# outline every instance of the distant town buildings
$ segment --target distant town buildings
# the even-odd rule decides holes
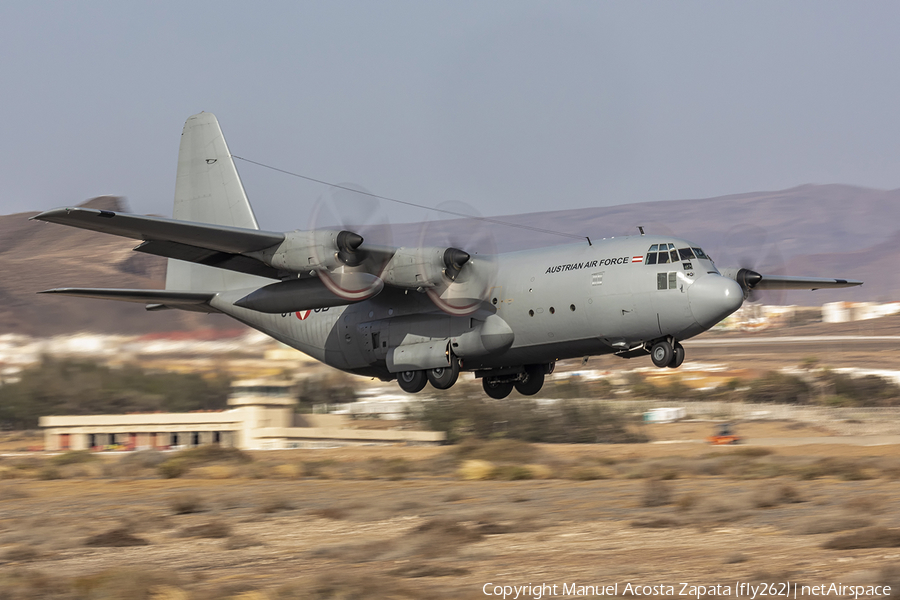
[[[323,445],[396,444],[440,445],[447,438],[443,432],[418,431],[389,429],[352,429],[346,415],[328,414],[301,415],[293,412],[297,401],[292,392],[294,382],[282,380],[249,380],[234,383],[228,404],[233,408],[221,411],[74,416],[41,416],[39,423],[44,432],[45,450],[52,451],[121,449],[130,450],[155,449],[161,450],[186,448],[206,444],[216,444],[248,450],[266,450],[317,447]]]

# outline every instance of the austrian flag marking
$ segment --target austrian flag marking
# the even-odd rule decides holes
[[[633,256],[632,259],[632,263],[642,263],[644,258],[643,256]]]

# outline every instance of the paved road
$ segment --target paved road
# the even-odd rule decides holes
[[[880,436],[836,436],[802,437],[760,438],[744,438],[740,446],[796,446],[816,444],[868,446],[900,445],[900,435],[882,435]],[[704,439],[691,439],[689,440],[671,440],[652,442],[656,444],[707,443]]]
[[[696,347],[785,345],[786,344],[799,345],[848,344],[868,346],[874,344],[890,344],[900,348],[900,336],[837,336],[821,335],[819,336],[760,336],[709,338],[686,340],[682,342],[685,346]]]

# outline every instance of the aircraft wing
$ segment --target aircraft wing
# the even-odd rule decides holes
[[[148,310],[157,310],[163,308],[175,308],[210,313],[219,311],[208,304],[216,294],[215,292],[203,292],[135,289],[97,288],[56,288],[39,292],[46,294],[55,294],[98,299],[105,299],[148,304]]]
[[[236,227],[183,221],[173,219],[118,213],[113,211],[81,208],[58,208],[36,215],[33,219],[76,227],[145,241],[134,249],[146,253],[276,279],[280,278],[278,270],[243,254],[275,246],[284,241],[284,234]]]
[[[31,219],[61,224],[140,240],[156,242],[167,242],[233,254],[238,254],[260,250],[279,244],[284,240],[284,234],[236,227],[181,221],[167,218],[118,213],[113,211],[83,208],[58,208],[36,215]]]
[[[800,277],[776,275],[767,275],[763,274],[760,281],[753,286],[753,290],[794,290],[807,289],[812,290],[828,288],[844,288],[862,285],[864,283],[858,280],[827,278]]]

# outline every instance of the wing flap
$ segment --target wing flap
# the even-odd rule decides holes
[[[164,218],[120,213],[112,211],[83,208],[58,208],[36,215],[31,219],[66,225],[146,241],[170,242],[233,254],[257,251],[279,244],[284,240],[284,234],[222,225],[215,225]]]
[[[273,268],[258,260],[238,254],[227,253],[174,242],[162,241],[147,241],[133,249],[145,253],[228,270],[265,277],[271,279],[281,279],[281,274],[277,269]]]

